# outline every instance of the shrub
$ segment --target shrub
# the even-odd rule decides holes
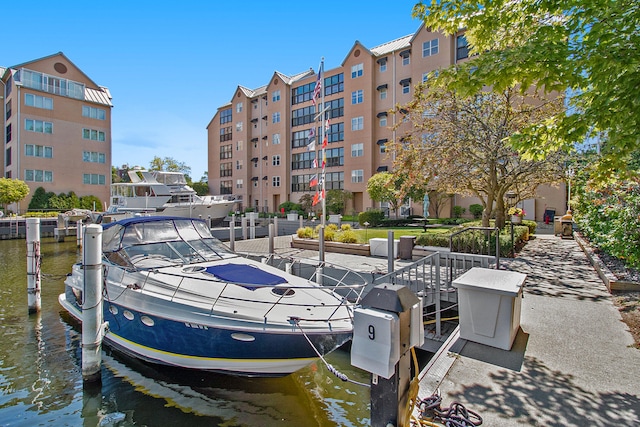
[[[466,209],[460,206],[457,205],[453,207],[453,214],[454,218],[460,218],[466,211]]]
[[[338,234],[337,239],[337,241],[344,243],[357,243],[358,239],[356,234],[353,230],[347,229]]]
[[[341,225],[341,229],[344,233],[344,231],[348,231],[351,230],[351,225],[349,224],[343,224]]]
[[[338,225],[334,223],[329,223],[331,224],[326,225],[326,229],[329,229],[335,232],[339,231],[338,230]]]
[[[481,219],[484,208],[481,204],[471,204],[469,207],[469,211],[473,216],[474,219]]]
[[[384,213],[380,210],[376,209],[373,209],[360,213],[358,219],[360,225],[364,225],[365,221],[369,223],[369,226],[374,227],[380,225],[385,218]]]
[[[324,233],[324,240],[327,241],[334,241],[334,240],[336,236],[336,232],[334,229],[326,227]]]
[[[297,229],[297,236],[300,238],[313,238],[314,236],[314,232],[312,228],[310,227],[306,227],[302,228]]]
[[[290,201],[288,201],[281,203],[278,207],[278,211],[281,211],[282,208],[284,208],[285,212],[291,212],[295,211],[298,212],[302,212],[302,208],[301,208],[300,204],[295,203]]]

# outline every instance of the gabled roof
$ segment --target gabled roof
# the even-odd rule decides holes
[[[101,86],[97,84],[88,76],[72,61],[62,52],[59,52],[54,54],[43,57],[9,67],[10,68],[18,69],[19,68],[26,67],[27,65],[57,56],[63,57],[67,61],[71,64],[88,80],[97,88]]]

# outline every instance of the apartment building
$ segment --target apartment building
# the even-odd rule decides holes
[[[42,187],[48,192],[61,193],[75,192],[77,196],[93,195],[108,203],[111,174],[111,95],[108,89],[97,84],[60,52],[49,56],[5,68],[0,68],[0,77],[2,84],[3,126],[4,150],[0,153],[4,177],[21,179],[27,183],[31,191],[30,195],[11,210],[25,212],[35,188]]]
[[[297,202],[303,194],[316,191],[308,184],[319,171],[312,166],[322,155],[319,143],[311,152],[308,148],[310,131],[320,135],[320,123],[315,118],[323,104],[329,124],[327,128],[328,144],[326,148],[326,189],[342,189],[352,193],[351,206],[347,206],[346,212],[360,212],[380,205],[369,198],[366,189],[368,179],[375,173],[391,169],[393,160],[385,150],[386,144],[396,138],[396,116],[390,113],[394,106],[410,102],[416,84],[426,79],[429,73],[468,58],[468,46],[464,35],[445,36],[421,26],[416,32],[370,49],[356,41],[338,68],[324,70],[322,87],[325,103],[318,102],[317,108],[312,99],[318,73],[311,69],[291,77],[275,71],[267,84],[255,89],[238,86],[227,104],[220,106],[207,127],[209,185],[211,194],[233,194],[242,196],[244,205],[265,212],[275,212],[279,204],[285,201]],[[442,216],[449,216],[453,203],[465,206],[477,202],[471,198],[458,198],[448,203]],[[527,217],[542,218],[545,203],[538,203]],[[555,200],[548,202],[562,207],[563,193],[550,189]],[[412,205],[415,213],[422,214],[422,200]]]

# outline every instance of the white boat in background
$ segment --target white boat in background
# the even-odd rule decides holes
[[[339,347],[352,337],[354,304],[358,302],[364,284],[356,286],[339,283],[330,287],[287,273],[265,263],[244,258],[230,251],[219,240],[215,239],[204,221],[197,219],[153,216],[130,218],[105,225],[103,234],[104,298],[104,320],[110,323],[104,342],[132,356],[155,363],[200,370],[218,371],[249,376],[281,376],[290,374]],[[84,268],[77,263],[65,280],[65,292],[59,296],[59,302],[72,316],[81,322],[84,282]]]
[[[136,213],[148,215],[176,216],[180,217],[199,218],[209,221],[211,225],[217,225],[234,209],[239,200],[234,195],[214,196],[199,196],[194,189],[187,184],[184,174],[180,172],[151,171],[141,170],[129,170],[128,174],[131,182],[111,183],[111,191],[110,204],[107,214],[115,214]]]

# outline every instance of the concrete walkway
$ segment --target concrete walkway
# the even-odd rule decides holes
[[[438,385],[444,408],[456,400],[482,416],[485,426],[640,426],[640,350],[632,347],[634,341],[615,306],[609,293],[574,240],[564,240],[551,235],[537,235],[514,260],[505,260],[506,269],[528,274],[522,303],[521,326],[511,352],[460,339],[454,343],[451,352],[443,357],[454,359]],[[420,398],[436,391],[428,390],[421,384]]]
[[[564,240],[553,235],[552,225],[540,224],[536,235],[515,258],[501,260],[502,268],[527,274],[521,317],[521,328],[510,352],[453,337],[451,349],[440,357],[429,377],[421,381],[419,397],[430,396],[438,387],[444,408],[456,400],[484,418],[484,426],[640,426],[640,350],[633,347],[634,341],[615,306],[611,296],[575,240]],[[387,260],[383,258],[325,253],[325,261],[366,273],[381,273],[387,271]],[[318,251],[304,251],[290,247],[291,236],[280,236],[275,239],[275,252],[282,255],[318,261]],[[236,251],[257,254],[268,253],[268,238],[236,241]],[[395,269],[411,261],[395,260]]]

